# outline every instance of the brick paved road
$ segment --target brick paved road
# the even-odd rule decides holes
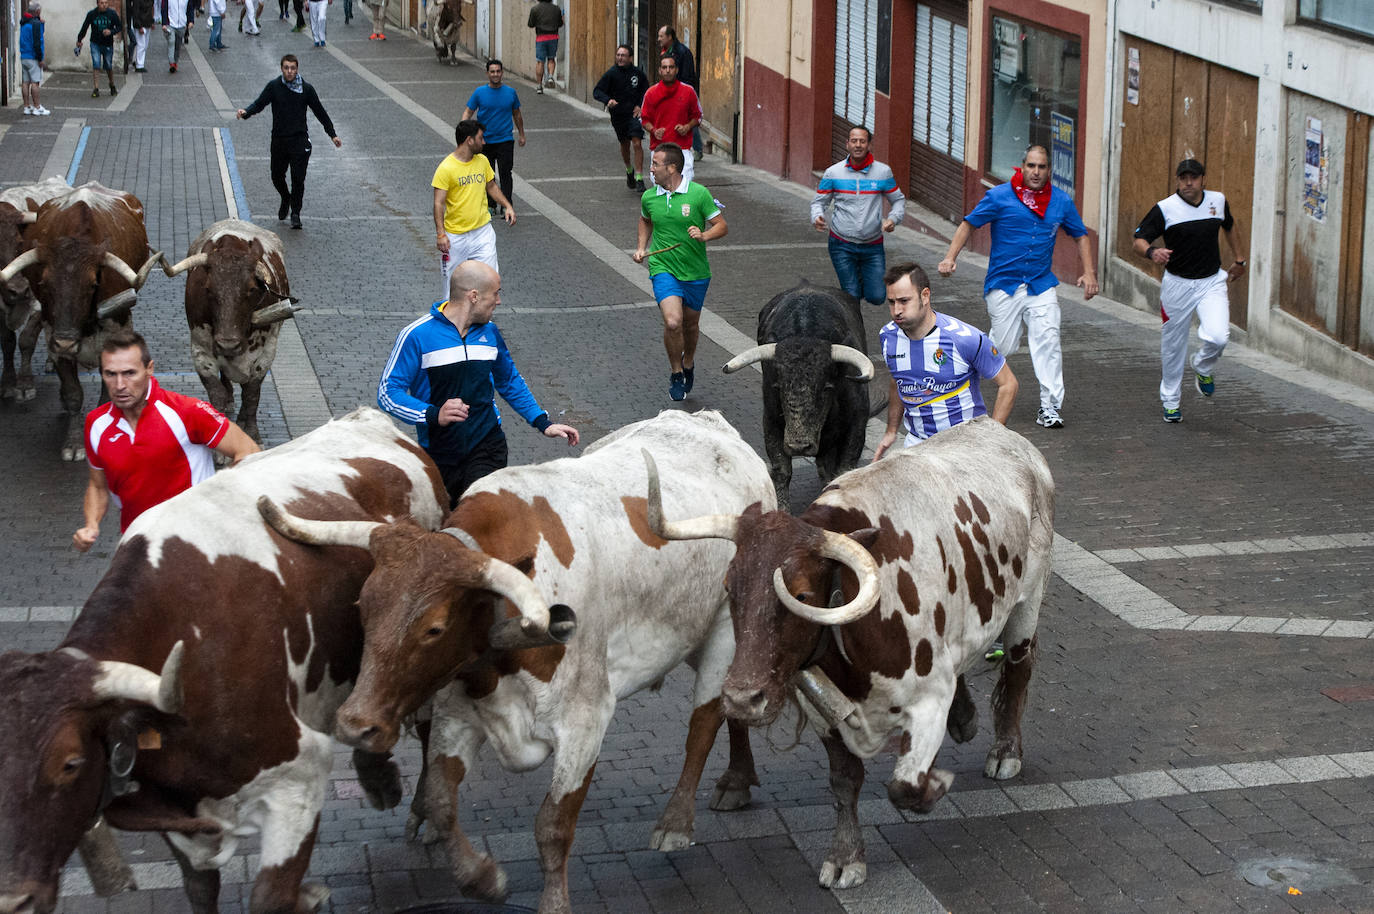
[[[643,849],[677,773],[691,681],[683,674],[621,705],[606,741],[574,846],[573,899],[578,912],[1223,911],[1374,911],[1374,667],[1370,667],[1374,396],[1322,381],[1236,345],[1225,356],[1216,399],[1185,396],[1183,425],[1166,427],[1157,417],[1157,326],[1147,314],[1064,295],[1068,427],[1053,433],[1036,428],[1027,356],[1011,359],[1025,386],[1011,423],[1043,449],[1059,482],[1057,569],[1042,617],[1041,656],[1025,727],[1026,763],[1021,779],[996,786],[980,776],[989,735],[944,751],[940,764],[958,775],[953,791],[927,818],[896,812],[885,799],[888,756],[871,761],[861,809],[869,848],[869,883],[838,894],[814,886],[833,820],[823,754],[811,739],[793,748],[789,725],[754,737],[762,782],[749,811],[712,814],[701,791],[695,847],[668,856]],[[0,110],[0,185],[67,169],[82,129],[90,128],[76,176],[132,189],[144,199],[152,242],[178,257],[201,226],[230,212],[220,166],[241,178],[245,211],[275,230],[266,156],[267,118],[236,122],[226,115],[255,96],[285,51],[297,51],[346,143],[336,151],[317,135],[302,232],[283,232],[293,289],[307,308],[289,328],[262,409],[269,444],[373,399],[377,373],[396,331],[438,292],[427,183],[480,69],[439,67],[426,47],[398,36],[380,47],[336,17],[323,52],[270,18],[260,39],[229,36],[230,51],[209,59],[197,49],[175,77],[154,66],[116,99],[89,99],[78,75],[57,76],[43,89],[49,120]],[[634,244],[635,196],[624,188],[610,130],[600,115],[520,84],[530,143],[516,152],[518,225],[497,228],[504,280],[502,328],[540,401],[591,439],[667,406],[657,315],[626,251]],[[0,645],[35,650],[53,646],[110,558],[111,534],[84,558],[66,547],[78,516],[85,469],[58,463],[57,379],[45,375],[36,401],[0,404],[0,456],[11,484],[0,490]],[[758,374],[723,377],[713,370],[752,338],[759,306],[800,277],[831,280],[821,237],[807,227],[806,191],[708,157],[698,173],[725,205],[731,234],[711,252],[715,272],[697,390],[687,407],[720,409],[759,448]],[[366,810],[341,752],[311,870],[332,889],[330,911],[383,911],[457,896],[441,852],[402,841],[403,813]],[[464,826],[508,866],[514,902],[535,904],[540,881],[531,829],[548,771],[508,775],[488,761],[463,790]],[[64,911],[186,911],[178,876],[160,839],[124,837],[144,891],[107,901],[93,897],[79,864],[66,871]],[[155,276],[135,312],[169,387],[194,393],[177,283]],[[983,326],[978,258],[966,257],[956,278],[936,284],[937,307]],[[244,910],[254,844],[225,870],[224,911]],[[560,450],[523,426],[510,429],[515,462],[544,461]],[[891,247],[933,265],[944,245],[903,230]],[[816,492],[815,472],[798,469],[797,500]],[[400,757],[411,785],[419,763],[411,746]],[[883,317],[869,310],[870,348]],[[718,745],[706,783],[725,766]],[[973,677],[985,700],[991,671]]]

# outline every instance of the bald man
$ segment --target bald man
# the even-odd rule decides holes
[[[497,271],[485,263],[469,259],[455,267],[451,276],[448,301],[436,302],[428,313],[399,332],[378,387],[378,406],[389,414],[417,427],[419,443],[439,467],[453,507],[463,492],[478,479],[508,464],[508,449],[494,397],[496,391],[528,423],[548,438],[562,438],[572,447],[580,441],[576,428],[551,422],[519,373],[502,336],[491,318],[500,302],[501,281]]]

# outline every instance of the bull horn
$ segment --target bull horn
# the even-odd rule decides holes
[[[137,302],[137,292],[131,288],[122,291],[97,304],[97,319],[104,320],[110,318],[133,307]]]
[[[20,224],[36,224],[38,213],[33,211],[25,211],[20,216]]]
[[[266,327],[292,317],[299,309],[295,307],[290,299],[284,299],[255,311],[252,315],[251,321],[253,326],[259,328]]]
[[[821,528],[822,542],[817,554],[841,563],[854,572],[859,581],[859,590],[854,599],[848,603],[837,607],[818,607],[798,601],[788,590],[784,582],[781,568],[775,568],[773,579],[775,593],[786,608],[798,616],[823,625],[841,625],[858,619],[873,609],[879,598],[878,567],[870,553],[850,537]]]
[[[134,289],[141,289],[146,282],[153,268],[160,263],[165,261],[163,253],[159,251],[152,253],[139,270],[136,275],[136,280],[134,284]]]
[[[716,538],[734,541],[738,522],[737,516],[729,514],[705,515],[682,521],[670,522],[663,518],[660,482],[655,460],[647,450],[641,448],[641,453],[645,461],[648,478],[648,491],[646,503],[646,517],[649,528],[656,535],[665,540],[684,540],[708,538]]]
[[[123,260],[111,252],[107,251],[102,254],[101,264],[117,272],[133,288],[138,289],[138,274]]]
[[[864,353],[852,347],[835,344],[831,344],[831,361],[852,366],[860,373],[851,377],[856,380],[868,381],[874,377],[874,369],[871,359]]]
[[[729,374],[757,362],[771,360],[774,356],[776,348],[776,342],[757,346],[747,350],[731,359],[723,368],[723,372]]]
[[[98,699],[125,699],[146,703],[167,714],[179,714],[182,706],[181,669],[185,646],[184,641],[178,641],[169,652],[159,675],[140,666],[120,661],[102,661],[97,664],[99,671],[93,682],[93,692]]]
[[[168,266],[165,257],[161,258],[161,265],[164,272],[168,277],[173,277],[194,268],[206,266],[209,258],[207,253],[203,252],[191,255],[172,266]]]
[[[372,532],[383,525],[379,522],[365,521],[324,521],[301,518],[288,513],[265,494],[257,499],[257,508],[264,520],[283,536],[298,542],[316,546],[337,545],[369,548]]]
[[[5,267],[0,272],[0,282],[7,283],[23,270],[42,261],[38,249],[34,248],[23,252],[16,257]]]
[[[510,601],[520,613],[518,617],[507,619],[494,625],[489,634],[489,641],[492,647],[502,650],[511,650],[566,642],[576,630],[576,616],[569,607],[561,604],[550,607],[532,581],[512,565],[487,555],[487,562],[480,574],[480,585]]]

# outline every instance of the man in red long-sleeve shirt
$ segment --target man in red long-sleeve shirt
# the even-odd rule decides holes
[[[692,132],[701,122],[702,110],[695,90],[678,80],[678,64],[672,56],[664,56],[659,63],[660,82],[651,87],[645,94],[641,108],[641,119],[644,129],[649,133],[651,155],[664,141],[684,146],[684,165],[681,174],[683,180],[690,181],[694,175],[693,158],[690,148]]]

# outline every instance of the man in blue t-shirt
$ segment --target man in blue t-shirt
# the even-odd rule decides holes
[[[506,199],[513,202],[513,154],[516,133],[521,147],[527,143],[518,95],[512,87],[503,85],[503,64],[498,58],[487,61],[488,85],[479,87],[470,95],[460,120],[476,119],[482,123],[484,139],[483,153],[492,163],[498,175],[498,184]],[[494,215],[500,215],[505,211],[498,206]]]
[[[988,335],[957,319],[935,311],[931,306],[928,276],[914,261],[892,265],[884,276],[892,321],[880,329],[880,344],[890,375],[886,431],[874,453],[875,462],[895,443],[899,426],[906,425],[905,446],[911,446],[957,424],[989,413],[981,396],[980,381],[991,378],[999,389],[990,416],[1005,425],[1020,384]]]
[[[991,188],[961,223],[938,270],[943,277],[954,273],[957,257],[975,228],[991,224],[991,249],[984,293],[991,321],[989,336],[1005,357],[1014,354],[1019,346],[1023,321],[1026,326],[1032,366],[1040,387],[1040,408],[1035,422],[1045,428],[1061,428],[1064,424],[1059,412],[1065,398],[1059,330],[1060,310],[1055,287],[1059,284],[1051,269],[1058,229],[1076,239],[1083,271],[1077,281],[1089,300],[1099,291],[1088,233],[1069,195],[1051,185],[1048,151],[1035,144],[1026,150],[1021,168],[1016,169],[1010,182]]]

